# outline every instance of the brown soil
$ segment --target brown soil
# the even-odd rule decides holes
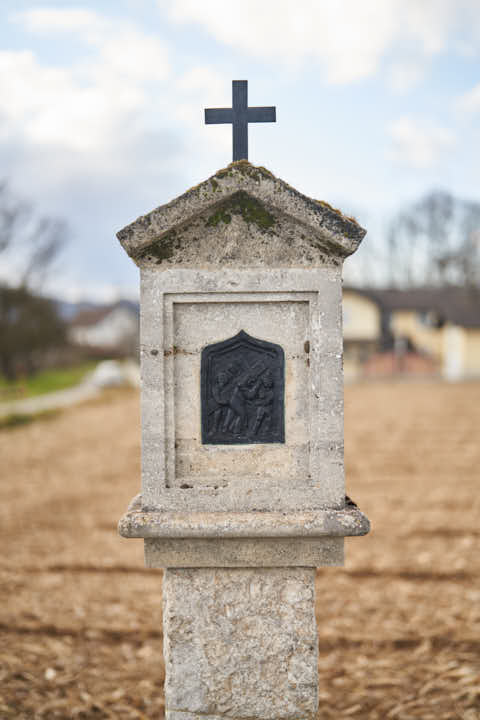
[[[317,592],[320,657],[320,718],[476,720],[480,717],[480,555],[479,551],[480,384],[447,385],[426,383],[381,383],[350,387],[346,391],[346,448],[348,493],[371,518],[373,528],[369,537],[347,540],[346,569],[325,569],[318,572]],[[160,718],[163,713],[162,678],[161,572],[144,570],[141,541],[125,541],[116,535],[116,523],[139,486],[139,417],[137,397],[133,392],[112,392],[95,401],[49,419],[0,433],[1,468],[0,519],[2,549],[0,603],[0,718]]]

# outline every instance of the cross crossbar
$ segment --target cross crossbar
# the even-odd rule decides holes
[[[248,107],[248,81],[232,81],[232,108],[223,108],[205,109],[205,124],[232,124],[233,146],[233,161],[248,159],[248,123],[255,122],[276,122],[276,110],[275,106],[263,107]]]

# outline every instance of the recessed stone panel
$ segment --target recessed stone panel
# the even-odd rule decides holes
[[[175,433],[174,442],[175,463],[169,466],[174,475],[167,480],[170,487],[186,485],[224,485],[241,476],[298,478],[308,476],[309,454],[307,438],[310,420],[308,356],[305,352],[305,344],[309,342],[309,294],[296,294],[292,300],[277,301],[275,294],[266,294],[263,300],[244,297],[240,302],[234,295],[217,302],[180,302],[178,297],[173,302],[173,352],[169,360],[173,365],[173,384]],[[202,435],[202,397],[201,376],[202,354],[209,346],[223,343],[240,332],[261,340],[257,347],[250,343],[249,355],[243,359],[245,367],[239,369],[239,381],[252,384],[239,392],[252,395],[251,401],[242,397],[248,409],[241,429],[234,425],[240,415],[235,415],[235,401],[232,409],[218,405],[218,427],[215,432],[215,418],[209,417]],[[255,400],[262,401],[259,395],[268,396],[270,378],[277,392],[276,405],[271,408],[272,417],[266,418],[269,408],[256,413]],[[234,385],[234,355],[228,354],[224,373],[229,373],[228,384]],[[214,402],[204,389],[205,403],[204,414],[215,413]],[[261,425],[267,418],[274,425],[270,434]],[[230,437],[237,439],[234,443],[223,442]],[[228,422],[226,433],[221,432]]]

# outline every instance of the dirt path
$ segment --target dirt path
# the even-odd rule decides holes
[[[346,398],[346,449],[348,492],[372,520],[373,531],[367,538],[347,540],[347,568],[320,570],[317,584],[322,718],[480,720],[480,637],[479,470],[480,384],[449,385],[419,384],[376,384],[348,387]],[[116,523],[139,486],[139,410],[135,391],[115,391],[49,419],[0,433],[1,482],[0,489],[0,522],[2,547],[0,601],[0,718],[160,718],[162,710],[161,572],[143,570],[142,542],[123,540],[116,535]]]
[[[101,389],[93,384],[91,380],[87,380],[74,387],[28,398],[7,402],[0,403],[0,418],[15,414],[33,414],[70,407],[86,400],[94,397],[100,393]]]

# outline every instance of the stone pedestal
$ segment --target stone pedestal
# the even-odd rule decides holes
[[[315,617],[314,568],[222,568],[166,569],[164,579],[164,648],[166,671],[166,720],[212,720],[244,718],[250,720],[298,720],[314,718],[317,709],[318,693],[317,667],[318,647]]]

